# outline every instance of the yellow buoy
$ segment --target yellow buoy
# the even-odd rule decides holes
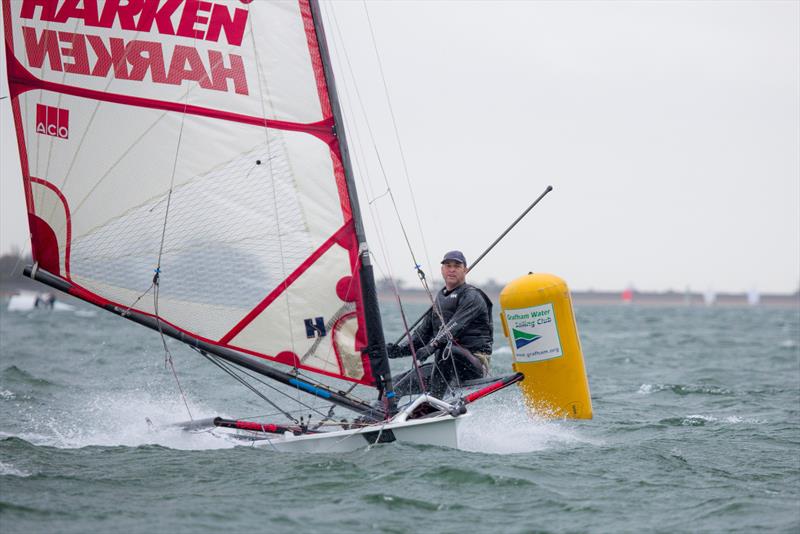
[[[509,283],[500,293],[501,321],[512,350],[514,370],[524,374],[525,378],[519,385],[531,408],[540,414],[549,416],[588,419],[592,418],[592,406],[582,352],[568,287],[562,279],[554,275],[530,273]]]

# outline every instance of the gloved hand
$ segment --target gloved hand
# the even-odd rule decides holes
[[[422,347],[416,351],[416,357],[419,362],[423,362],[436,352],[436,347],[431,345],[427,345]]]
[[[386,343],[386,347],[388,358],[394,359],[395,358],[399,358],[404,356],[401,347],[396,344],[392,343]]]

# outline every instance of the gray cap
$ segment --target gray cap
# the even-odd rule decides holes
[[[461,263],[466,266],[467,264],[466,260],[462,252],[457,250],[453,250],[446,253],[443,258],[441,262],[442,264],[448,261],[456,261]]]

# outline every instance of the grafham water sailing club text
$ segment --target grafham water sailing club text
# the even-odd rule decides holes
[[[22,25],[23,36],[28,62],[32,68],[41,68],[46,58],[52,70],[106,78],[111,71],[116,79],[143,81],[148,74],[154,83],[180,85],[186,80],[195,81],[203,88],[229,92],[229,79],[236,94],[249,95],[243,59],[238,55],[208,49],[204,58],[194,46],[176,44],[169,55],[161,42],[137,39],[127,40],[117,37],[106,38],[95,35],[48,29],[38,30]],[[23,0],[20,15],[23,20],[37,19],[49,23],[64,23],[77,20],[87,27],[110,28],[117,22],[122,30],[126,30],[218,42],[223,38],[231,45],[241,46],[248,17],[248,10],[199,0],[109,0],[104,3],[94,0]]]

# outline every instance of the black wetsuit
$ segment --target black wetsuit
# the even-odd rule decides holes
[[[436,295],[436,310],[429,311],[421,325],[411,333],[415,351],[426,346],[435,348],[434,363],[422,366],[423,378],[433,396],[442,397],[449,384],[457,385],[467,380],[485,377],[488,372],[488,357],[491,353],[493,340],[492,303],[480,289],[465,283],[450,291],[444,288]],[[400,395],[420,392],[416,370],[412,370],[398,377],[395,384],[395,392]],[[397,348],[401,354],[411,355],[410,347],[405,343]],[[447,349],[451,335],[453,342]],[[442,329],[442,317],[446,326]]]

